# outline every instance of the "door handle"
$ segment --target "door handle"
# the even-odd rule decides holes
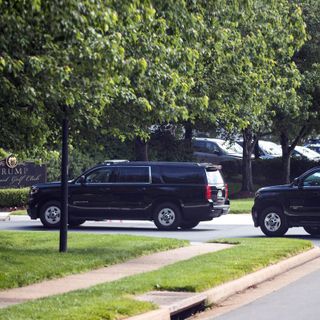
[[[111,189],[112,188],[107,188],[103,187],[105,188],[100,188],[99,191],[101,192],[110,191]]]

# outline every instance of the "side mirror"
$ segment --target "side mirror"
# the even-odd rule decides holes
[[[85,176],[81,176],[78,180],[78,183],[82,184],[80,185],[85,184],[86,180],[85,181]]]
[[[293,181],[293,186],[299,186],[299,182],[300,182],[299,178],[295,178]]]

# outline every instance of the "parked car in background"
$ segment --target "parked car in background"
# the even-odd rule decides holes
[[[307,140],[307,144],[320,144],[320,138],[319,137],[317,138],[311,138]]]
[[[69,182],[69,226],[77,226],[88,220],[94,220],[98,221],[109,219],[136,220],[152,220],[160,230],[189,229],[193,228],[201,221],[211,220],[215,217],[228,213],[229,209],[228,190],[220,171],[220,167],[209,164],[162,162],[122,162],[111,161],[98,165],[86,171],[79,177]],[[61,182],[34,185],[31,189],[28,205],[28,213],[31,219],[40,219],[44,227],[56,227],[60,226],[61,210]]]
[[[270,159],[280,157],[282,156],[282,151],[281,146],[271,141],[260,140],[258,141],[259,151],[259,157],[262,159]]]
[[[292,155],[297,158],[306,159],[312,161],[319,161],[320,159],[320,154],[306,147],[300,146],[296,146],[294,150]]]
[[[314,151],[320,154],[320,143],[318,144],[307,144],[303,146]]]
[[[298,227],[302,226],[310,235],[320,235],[320,167],[315,167],[294,180],[291,184],[266,187],[260,189],[255,193],[254,205],[252,209],[252,216],[255,227],[260,227],[263,233],[268,236],[283,236],[290,227]]]
[[[196,138],[192,140],[193,150],[194,150],[193,154],[197,161],[204,162],[209,162],[215,164],[221,164],[226,161],[236,161],[241,162],[242,158],[242,153],[243,151],[241,146],[234,142],[229,142],[221,139],[209,138]]]

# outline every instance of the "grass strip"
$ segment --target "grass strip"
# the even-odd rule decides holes
[[[66,294],[27,303],[0,310],[0,318],[4,320],[15,319],[15,320],[38,319],[55,320],[53,319],[84,320],[121,319],[157,308],[150,303],[133,300],[133,295],[153,290],[165,290],[199,292],[205,290],[250,273],[311,248],[312,244],[308,241],[282,238],[262,238],[250,239],[232,239],[231,243],[238,243],[234,247],[221,251],[200,256],[162,268],[156,271],[129,277],[113,282],[96,286],[86,290],[81,290]]]
[[[230,201],[230,213],[233,214],[251,213],[251,209],[253,205],[254,201],[252,198],[249,198],[245,199],[235,199]]]
[[[59,232],[15,232],[5,231],[0,233],[0,289],[10,288],[23,286],[43,280],[61,277],[65,275],[77,273],[122,262],[134,257],[187,245],[189,242],[173,239],[164,239],[138,236],[120,235],[111,235],[76,233],[73,232],[68,234],[68,252],[64,254],[58,252],[59,244]]]

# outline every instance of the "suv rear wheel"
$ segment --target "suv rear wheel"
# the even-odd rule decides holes
[[[71,218],[68,223],[69,227],[77,227],[81,225],[87,221],[85,219],[81,219]]]
[[[307,227],[303,227],[305,231],[311,235],[315,236],[319,236],[320,234],[320,227],[316,226],[305,226]]]
[[[282,236],[287,232],[288,228],[285,217],[280,207],[269,207],[265,209],[262,212],[260,219],[260,227],[263,233],[266,235],[271,237]]]
[[[155,224],[159,230],[176,230],[180,224],[181,222],[181,215],[180,210],[177,205],[174,204],[169,202],[166,202],[161,204],[157,206],[154,212],[154,216],[153,219]]]
[[[197,226],[200,222],[201,221],[196,221],[190,220],[192,221],[183,221],[180,226],[181,229],[191,229]]]

